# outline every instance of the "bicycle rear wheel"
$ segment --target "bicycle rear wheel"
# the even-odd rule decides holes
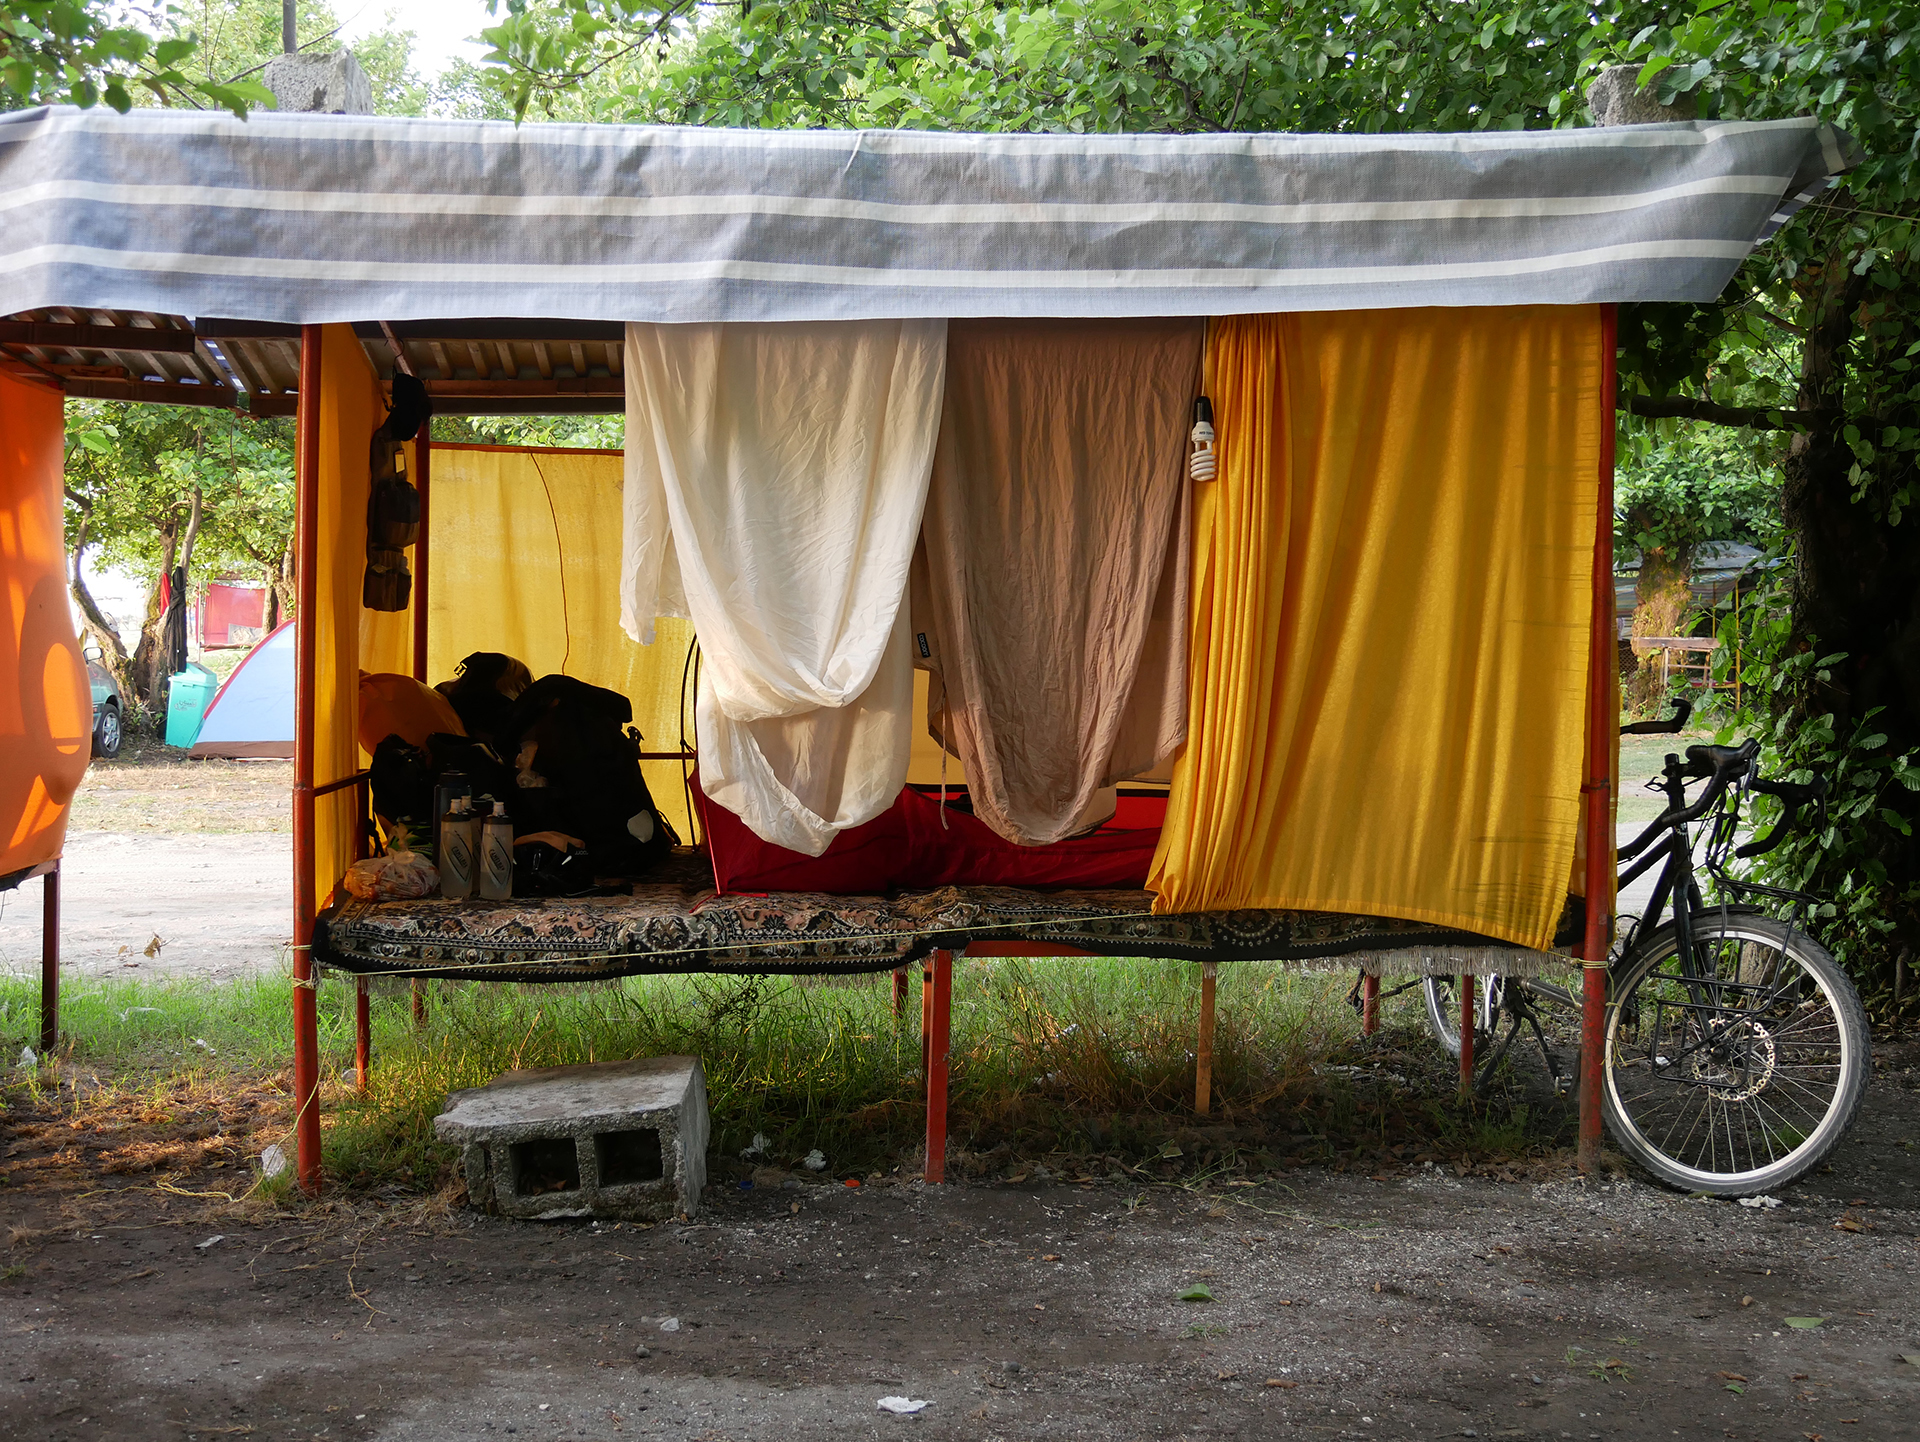
[[[1871,1064],[1868,1024],[1855,989],[1831,955],[1799,929],[1757,914],[1714,912],[1694,920],[1692,970],[1682,970],[1675,926],[1664,926],[1615,970],[1615,1001],[1607,1016],[1603,1102],[1609,1129],[1624,1152],[1657,1178],[1675,1187],[1729,1196],[1753,1195],[1790,1183],[1818,1164],[1841,1138],[1858,1110]]]

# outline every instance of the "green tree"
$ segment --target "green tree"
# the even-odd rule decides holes
[[[439,443],[454,443],[600,449],[618,449],[624,445],[624,416],[618,413],[573,415],[439,416],[431,422],[432,439]]]
[[[212,84],[228,77],[254,77],[283,47],[281,0],[180,0],[170,7],[163,28],[168,37],[192,37],[197,43],[188,63],[196,76]],[[430,90],[413,68],[414,32],[396,27],[390,10],[385,27],[357,40],[351,48],[369,80],[376,114],[413,115],[424,113]],[[301,0],[296,13],[296,40],[301,50],[323,53],[338,47],[342,18],[330,0]]]
[[[1550,125],[1580,109],[1576,83],[1587,52],[1615,33],[1592,5],[1561,0],[1354,0],[1341,4],[1300,0],[1283,8],[1237,0],[1067,0],[1051,5],[1012,5],[983,0],[770,0],[732,6],[691,0],[507,0],[500,24],[485,31],[500,89],[515,111],[665,122],[771,126],[893,126],[982,131],[1457,130]]]
[[[72,401],[67,405],[66,526],[71,588],[87,637],[100,646],[126,697],[158,706],[166,682],[160,662],[160,578],[177,565],[189,568],[190,583],[203,578],[246,575],[269,583],[277,613],[291,603],[293,506],[292,425],[286,420],[247,419],[219,409]],[[85,585],[83,563],[90,550],[104,563],[139,577],[146,591],[142,633],[129,653]]]
[[[1665,435],[1642,434],[1622,450],[1616,480],[1615,544],[1617,560],[1637,565],[1636,602],[1631,632],[1638,655],[1649,653],[1641,638],[1686,635],[1696,609],[1690,583],[1700,548],[1713,542],[1730,541],[1767,546],[1780,540],[1778,446],[1770,439],[1694,422],[1664,422]],[[1640,670],[1625,679],[1630,710],[1653,710],[1662,702],[1652,670]]]
[[[251,105],[271,102],[271,95],[256,82],[199,73],[192,61],[198,43],[177,6],[161,4],[109,3],[95,0],[10,0],[0,8],[0,111],[63,102],[87,108],[103,101],[121,113],[138,103],[210,105],[244,115]]]

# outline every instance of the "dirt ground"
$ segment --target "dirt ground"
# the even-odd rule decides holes
[[[243,1191],[259,1138],[246,1135],[250,1104],[274,1101],[272,1084],[190,1108],[165,1096],[119,1132],[78,1131],[54,1108],[20,1104],[0,1118],[0,1208],[13,1232],[0,1264],[0,1438],[568,1439],[951,1438],[1600,1438],[1907,1439],[1920,1401],[1920,1155],[1912,1139],[1920,1042],[1884,1043],[1861,1121],[1830,1165],[1767,1209],[1678,1195],[1617,1174],[1589,1183],[1554,1165],[1521,1182],[1458,1173],[1456,1158],[1362,1174],[1308,1167],[1257,1185],[808,1185],[713,1188],[694,1221],[655,1226],[505,1223],[400,1192],[280,1210],[193,1194]],[[930,1403],[915,1417],[877,1410],[892,1395]],[[1212,1302],[1178,1300],[1199,1282]]]
[[[197,760],[145,737],[129,737],[119,759],[95,759],[75,796],[62,863],[62,967],[67,974],[228,979],[278,965],[291,930],[290,762]],[[37,974],[40,964],[41,884],[32,882],[0,898],[0,971]]]

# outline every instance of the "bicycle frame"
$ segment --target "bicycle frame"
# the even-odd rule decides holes
[[[1673,916],[1682,978],[1686,978],[1694,1007],[1711,1007],[1704,994],[1693,950],[1693,920],[1708,908],[1694,871],[1692,824],[1685,819],[1661,820],[1653,823],[1623,851],[1637,854],[1617,873],[1617,888],[1624,888],[1657,866],[1661,868],[1648,904],[1616,948],[1609,970],[1614,973],[1640,943],[1657,929],[1668,912]],[[1504,1057],[1524,1016],[1525,997],[1532,994],[1573,1009],[1582,1003],[1573,991],[1533,977],[1516,986],[1509,984],[1502,992],[1516,1016],[1506,1042],[1488,1058],[1487,1073]],[[1662,786],[1669,803],[1669,814],[1686,810],[1685,780],[1671,757]],[[1556,1078],[1559,1072],[1542,1038],[1542,1049]],[[1657,830],[1666,830],[1665,838],[1649,846]],[[1529,1023],[1538,1032],[1538,1021],[1530,1018]]]

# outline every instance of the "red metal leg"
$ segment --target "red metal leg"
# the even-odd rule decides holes
[[[933,976],[933,959],[930,955],[923,963],[921,975],[922,985],[921,997],[922,1003],[921,1029],[922,1051],[922,1070],[923,1080],[928,1074],[931,1058]]]
[[[948,1071],[950,1044],[952,954],[947,951],[935,951],[929,960],[928,1015],[926,1085],[927,1110],[925,1180],[930,1185],[944,1182],[944,1161],[947,1137]]]
[[[1581,952],[1585,968],[1583,975],[1578,1160],[1581,1171],[1592,1172],[1598,1165],[1602,1126],[1601,1095],[1607,979],[1606,966],[1612,942],[1612,915],[1616,847],[1612,829],[1612,777],[1613,735],[1619,719],[1612,684],[1615,640],[1613,556],[1615,416],[1617,312],[1614,306],[1602,307],[1601,444],[1592,575],[1586,772],[1584,799],[1586,929]]]
[[[1210,1108],[1216,990],[1216,963],[1202,963],[1201,1002],[1196,1057],[1196,1082],[1195,1111],[1200,1116],[1208,1115]]]
[[[371,1048],[370,1027],[370,1009],[367,979],[363,976],[355,977],[356,1088],[363,1093],[367,1090],[369,1077]]]
[[[425,1027],[427,1020],[427,982],[425,978],[414,978],[411,985],[411,1002],[413,1023],[417,1029]]]
[[[40,1048],[43,1057],[50,1056],[57,1048],[58,1034],[60,892],[59,862],[55,859],[43,876],[43,920]]]
[[[1477,1027],[1475,988],[1475,976],[1463,973],[1459,978],[1461,1005],[1459,1024],[1460,1047],[1459,1068],[1459,1094],[1464,1099],[1472,1094],[1475,1066],[1475,1035]]]
[[[1361,977],[1362,1021],[1363,1035],[1372,1036],[1379,1030],[1379,1006],[1380,978],[1369,973]]]
[[[318,1095],[317,1001],[311,949],[317,905],[315,874],[314,775],[318,564],[321,331],[316,325],[302,327],[298,401],[298,446],[296,474],[297,609],[296,613],[295,768],[292,807],[295,912],[293,942],[294,1085],[297,1181],[304,1191],[317,1194],[321,1185],[321,1136]]]
[[[896,1020],[904,1019],[908,992],[908,968],[904,967],[896,968],[892,975],[892,994],[893,1008]]]

